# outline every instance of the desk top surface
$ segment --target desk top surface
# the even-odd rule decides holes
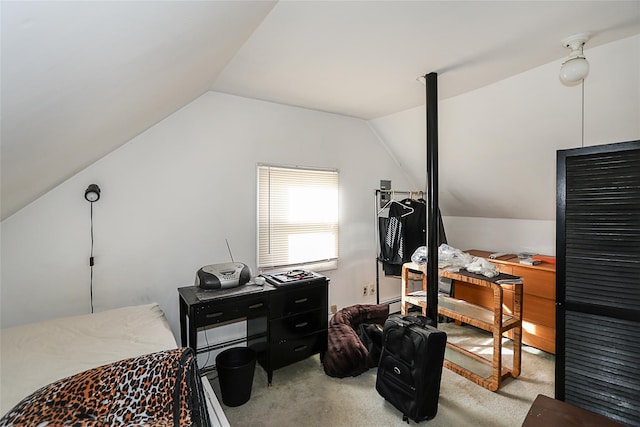
[[[484,286],[488,286],[492,283],[498,284],[502,286],[522,285],[522,283],[515,283],[503,284],[498,281],[511,280],[521,279],[520,277],[504,273],[500,273],[496,276],[491,278],[486,277],[480,274],[473,273],[462,269],[456,272],[448,271],[445,269],[439,269],[439,276]],[[419,271],[426,273],[426,264],[419,264],[412,262],[403,264],[403,268],[408,270]]]
[[[326,278],[323,280],[318,280],[311,282],[306,282],[294,283],[282,286],[276,286],[266,283],[263,285],[258,285],[251,282],[244,285],[231,288],[212,290],[204,290],[196,286],[189,286],[177,288],[182,301],[189,305],[223,302],[227,300],[265,295],[274,292],[287,292],[319,286],[326,286],[330,281]]]
[[[516,254],[507,254],[503,256],[499,257],[495,259],[489,259],[489,255],[493,254],[489,251],[480,250],[473,249],[469,250],[464,251],[473,256],[481,257],[485,258],[491,262],[499,264],[513,265],[515,266],[537,270],[544,270],[556,273],[556,265],[545,261],[543,261],[539,264],[533,265],[521,264],[519,259]]]
[[[189,304],[205,303],[212,301],[222,301],[222,300],[259,294],[267,292],[276,291],[275,287],[269,284],[261,285],[247,284],[238,287],[214,290],[204,290],[196,286],[191,286],[178,288],[179,293],[184,300]]]
[[[543,395],[538,395],[534,401],[521,427],[621,427],[622,424],[595,413]]]
[[[500,272],[498,275],[490,278],[485,276],[481,274],[473,273],[462,269],[457,272],[452,272],[444,270],[440,270],[439,273],[442,277],[447,277],[455,280],[466,281],[466,282],[480,284],[484,282],[488,282],[492,283],[501,284],[500,281],[507,280],[514,280],[521,279],[519,276],[503,273]],[[511,284],[523,284],[521,283],[508,283]]]

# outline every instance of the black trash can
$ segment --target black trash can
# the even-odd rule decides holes
[[[249,400],[251,393],[256,361],[256,354],[251,348],[243,347],[235,347],[222,351],[216,358],[216,365],[223,403],[228,406],[232,407],[239,406],[245,403]]]

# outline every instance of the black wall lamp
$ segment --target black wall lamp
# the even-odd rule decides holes
[[[90,184],[85,191],[85,195],[84,196],[86,200],[92,203],[99,200],[100,196],[100,189],[98,185],[96,184]]]
[[[100,200],[100,194],[101,190],[97,184],[90,184],[85,191],[84,198],[91,203],[90,216],[90,226],[91,244],[89,264],[90,268],[90,293],[91,313],[95,312],[94,311],[93,300],[93,267],[95,263],[93,254],[94,244],[93,217],[93,202]]]

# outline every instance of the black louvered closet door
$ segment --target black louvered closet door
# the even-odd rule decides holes
[[[627,425],[640,426],[640,140],[557,152],[557,275],[556,398],[603,415]]]

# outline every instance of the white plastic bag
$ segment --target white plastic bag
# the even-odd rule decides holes
[[[473,257],[470,255],[460,250],[446,244],[441,244],[438,250],[438,260],[439,268],[443,268],[452,271],[456,271],[464,267],[472,261]]]
[[[414,252],[411,257],[411,261],[415,263],[423,265],[427,263],[427,250],[426,246],[419,246]]]
[[[473,273],[480,274],[488,278],[496,277],[499,273],[495,265],[483,258],[475,257],[471,263],[466,266],[466,270]]]

